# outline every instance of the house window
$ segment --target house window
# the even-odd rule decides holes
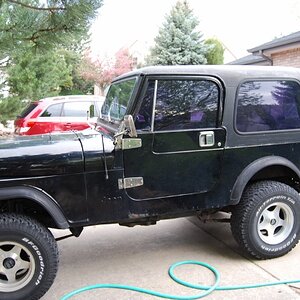
[[[255,81],[248,81],[243,83],[238,90],[237,103],[236,127],[239,132],[255,132],[275,130],[295,129],[300,127],[300,87],[298,83],[293,81],[280,80],[276,81]]]

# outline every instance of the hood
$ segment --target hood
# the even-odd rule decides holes
[[[77,136],[71,132],[64,134],[52,134],[32,136],[19,136],[6,138],[0,140],[0,179],[7,178],[17,178],[43,176],[48,176],[82,171],[84,169],[82,148]]]
[[[89,151],[97,151],[95,152],[102,154],[104,151],[106,155],[113,152],[115,147],[114,144],[114,139],[111,135],[91,129],[87,129],[82,131],[76,133],[76,134],[78,138],[81,142],[85,153]]]
[[[108,163],[112,165],[114,158],[114,150],[113,137],[90,129],[84,131],[31,136],[22,136],[12,137],[0,140],[0,180],[40,177],[58,175],[81,173],[85,171],[101,171],[104,169],[103,160],[104,154]]]

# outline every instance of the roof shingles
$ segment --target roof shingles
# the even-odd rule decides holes
[[[278,47],[290,45],[296,43],[300,43],[300,31],[298,31],[293,33],[286,36],[281,37],[260,45],[256,47],[249,49],[248,52],[253,53],[249,55],[236,60],[229,63],[227,64],[236,65],[248,65],[260,63],[268,60],[259,55],[256,55],[260,53],[260,52]]]
[[[248,52],[253,53],[257,52],[261,50],[265,50],[274,48],[298,42],[300,42],[300,31],[293,33],[283,37],[277,38],[271,41],[258,46],[248,50]]]

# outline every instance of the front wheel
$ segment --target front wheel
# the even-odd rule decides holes
[[[275,258],[283,255],[292,250],[298,242],[299,238],[300,224],[300,199],[299,195],[294,189],[287,185],[276,181],[262,181],[251,185],[245,191],[239,204],[234,209],[232,213],[231,223],[232,233],[236,240],[245,251],[252,256],[259,259]]]
[[[14,214],[0,214],[0,299],[7,300],[40,299],[50,287],[56,275],[58,264],[58,252],[56,242],[49,230],[31,218]]]

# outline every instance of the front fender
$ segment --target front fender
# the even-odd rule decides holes
[[[0,188],[0,200],[18,199],[19,198],[31,200],[40,205],[48,212],[55,222],[58,228],[65,229],[69,228],[69,225],[66,219],[61,210],[54,199],[48,194],[44,191],[35,187],[29,186],[18,186],[14,187]]]
[[[240,201],[242,194],[246,186],[253,176],[263,169],[270,166],[283,166],[288,168],[291,170],[300,178],[300,171],[297,166],[285,158],[278,156],[268,156],[256,160],[246,167],[243,171],[238,177],[233,187],[230,198],[230,205],[235,205]]]

